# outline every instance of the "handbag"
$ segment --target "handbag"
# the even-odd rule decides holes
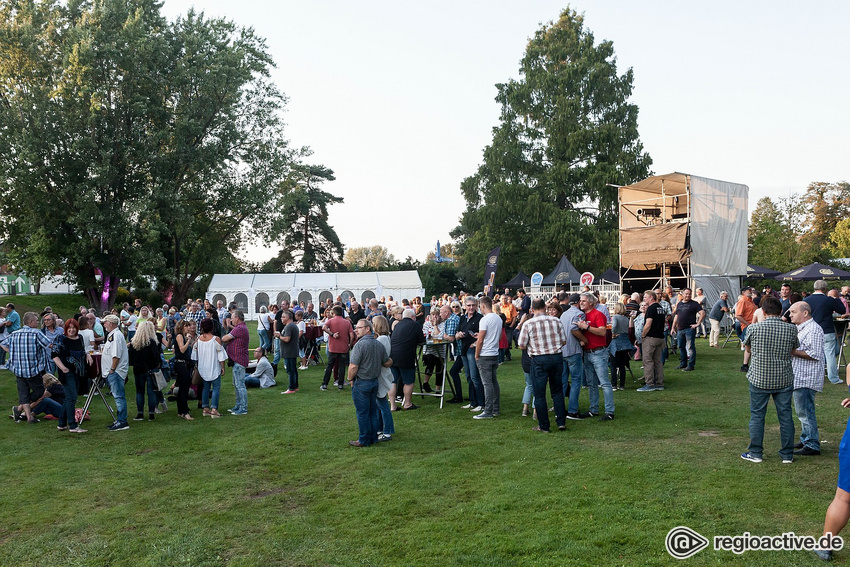
[[[197,367],[196,367],[193,372],[191,381],[192,385],[200,386],[202,384],[203,380],[201,376]]]
[[[157,369],[152,372],[153,377],[154,381],[154,390],[162,392],[166,391],[168,387],[168,382],[165,378],[161,370]]]

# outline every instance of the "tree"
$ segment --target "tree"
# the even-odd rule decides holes
[[[392,268],[396,263],[394,256],[389,252],[387,248],[379,245],[374,245],[369,247],[358,247],[350,248],[346,251],[343,259],[343,263],[349,271],[360,270],[387,270]]]
[[[438,264],[431,262],[427,262],[417,268],[426,296],[435,295],[439,295],[443,293],[454,293],[460,291],[465,287],[459,276],[457,267],[452,264]]]
[[[785,198],[780,198],[775,201],[766,196],[759,200],[753,212],[749,226],[748,237],[750,250],[748,257],[750,263],[786,272],[814,261],[813,250],[805,245],[803,238],[806,230],[804,220],[806,215],[803,202],[798,194]]]
[[[832,259],[846,258],[850,258],[850,218],[845,218],[837,223],[836,227],[829,236],[829,241],[827,249]]]
[[[297,270],[304,272],[332,271],[338,269],[343,252],[343,247],[334,229],[328,222],[328,207],[333,204],[342,203],[343,199],[320,189],[322,182],[335,180],[333,171],[321,165],[300,165],[293,168],[292,176],[282,186],[282,217],[275,222],[273,233],[277,234],[285,247],[292,256]]]
[[[6,242],[15,248],[36,236],[44,242],[17,255],[29,262],[36,251],[39,263],[61,269],[83,289],[93,307],[110,307],[120,282],[142,275],[157,276],[166,299],[179,302],[200,276],[235,264],[235,254],[253,226],[258,237],[269,239],[278,209],[265,210],[269,187],[282,187],[292,176],[292,164],[307,151],[290,151],[279,115],[286,100],[268,79],[271,62],[264,42],[250,31],[220,19],[207,20],[193,12],[169,24],[160,14],[161,3],[154,0],[25,0],[0,4],[0,173],[5,181],[0,187],[0,211],[5,219]]]
[[[819,261],[827,261],[829,256],[828,245],[829,237],[841,220],[850,217],[850,183],[846,182],[831,183],[821,182],[814,182],[809,184],[802,197],[803,214],[799,217],[803,219],[802,228],[802,244],[810,257]]]
[[[553,264],[566,253],[576,265],[595,272],[617,262],[618,196],[615,185],[627,184],[648,176],[651,160],[640,143],[637,130],[638,106],[627,102],[632,90],[633,74],[631,69],[618,76],[612,43],[608,40],[595,45],[592,33],[584,27],[583,16],[568,8],[560,16],[559,21],[542,26],[530,41],[520,65],[520,79],[497,85],[497,101],[502,105],[500,124],[493,130],[493,141],[484,151],[484,161],[475,174],[461,182],[461,190],[468,205],[452,235],[456,240],[464,274],[472,281],[482,278],[485,254],[496,245],[502,246],[500,268],[511,274],[521,269],[529,273]]]

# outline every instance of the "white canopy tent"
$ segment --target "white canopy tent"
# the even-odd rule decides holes
[[[620,208],[620,250],[621,280],[626,290],[631,282],[638,291],[669,283],[676,288],[700,286],[712,303],[723,289],[736,298],[740,288],[740,278],[747,273],[748,186],[675,172],[669,174],[650,177],[632,185],[621,187],[619,192]]]
[[[285,300],[317,304],[328,299],[334,300],[339,296],[346,300],[351,297],[362,303],[374,297],[391,296],[397,300],[425,295],[417,270],[410,271],[376,272],[291,273],[287,274],[214,274],[205,297],[215,305],[220,299],[225,305],[235,301],[248,320],[255,320],[261,306],[265,306]]]

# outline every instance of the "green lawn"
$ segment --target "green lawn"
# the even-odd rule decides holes
[[[132,422],[130,431],[107,433],[108,415],[100,402],[94,403],[88,435],[59,434],[49,420],[32,426],[4,419],[0,445],[0,536],[2,565],[541,565],[678,565],[664,550],[665,535],[674,526],[685,525],[707,537],[743,534],[778,535],[792,530],[799,535],[819,535],[825,511],[835,491],[838,445],[849,414],[838,405],[848,390],[828,384],[817,400],[824,455],[780,465],[776,415],[769,407],[763,464],[746,463],[738,456],[747,449],[748,396],[738,348],[712,349],[699,339],[697,372],[683,374],[668,364],[665,392],[637,393],[631,381],[627,392],[616,392],[616,421],[568,422],[568,431],[544,435],[532,432],[532,419],[519,417],[523,380],[517,357],[499,368],[503,416],[493,421],[473,421],[469,412],[450,404],[440,411],[434,399],[422,399],[420,411],[395,413],[396,431],[393,441],[362,450],[347,446],[358,434],[349,390],[320,392],[321,369],[302,371],[300,393],[281,397],[282,388],[249,391],[249,415],[216,419],[179,420],[173,405],[154,422]],[[687,560],[687,564],[817,565],[813,555],[800,552],[748,552],[742,556],[708,549]],[[9,407],[15,399],[13,378],[0,371],[0,398]],[[223,383],[221,409],[235,401],[228,375]],[[136,413],[132,378],[127,389],[130,417]],[[847,562],[850,552],[837,552],[837,563]],[[587,409],[587,393],[582,392],[582,409]]]

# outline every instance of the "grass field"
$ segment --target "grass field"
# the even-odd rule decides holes
[[[281,397],[282,388],[249,391],[249,415],[216,419],[179,420],[173,405],[154,422],[132,422],[130,431],[107,433],[108,413],[96,400],[86,436],[56,432],[54,421],[30,426],[4,419],[0,439],[0,565],[662,565],[679,564],[665,552],[664,540],[669,529],[683,524],[706,536],[743,534],[777,535],[794,530],[798,535],[820,535],[825,510],[835,491],[838,445],[849,414],[838,404],[848,389],[827,384],[816,402],[824,454],[782,465],[778,456],[778,426],[774,411],[769,407],[763,464],[746,463],[738,456],[747,449],[748,395],[738,348],[712,349],[699,339],[697,372],[681,373],[668,364],[665,392],[637,393],[631,381],[626,392],[616,392],[616,420],[568,422],[568,431],[546,435],[532,432],[533,420],[519,416],[523,381],[518,356],[498,369],[502,392],[502,417],[487,421],[472,421],[472,414],[451,404],[440,410],[434,399],[422,399],[420,411],[395,412],[395,439],[367,449],[351,449],[346,442],[358,436],[349,390],[320,392],[321,369],[302,371],[300,393]],[[685,564],[817,565],[815,556],[802,552],[748,552],[742,556],[707,548]],[[9,407],[15,400],[14,378],[6,371],[0,372],[0,399]],[[228,374],[223,382],[221,409],[235,401]],[[127,387],[129,416],[136,414],[132,378]],[[850,551],[837,553],[837,564],[847,561]]]

